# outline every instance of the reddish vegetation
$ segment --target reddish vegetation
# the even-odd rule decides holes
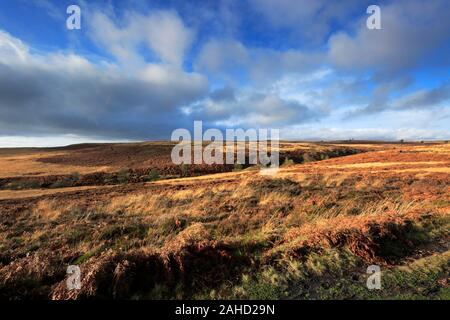
[[[15,190],[19,189],[52,188],[116,184],[125,182],[130,183],[145,182],[149,180],[149,176],[153,171],[163,178],[185,177],[205,175],[214,173],[231,172],[236,166],[228,164],[195,164],[182,166],[173,164],[170,153],[175,143],[159,142],[152,143],[126,144],[91,144],[52,149],[48,150],[60,153],[35,158],[36,161],[46,164],[52,164],[60,166],[87,167],[92,167],[94,172],[81,174],[73,171],[67,174],[50,174],[46,175],[26,174],[22,176],[11,176],[0,179],[0,189],[8,189]],[[281,149],[280,159],[283,164],[286,158],[296,163],[319,160],[357,153],[364,150],[347,147],[337,147],[323,144],[313,149],[295,148]],[[108,168],[99,171],[94,168]],[[40,153],[45,152],[39,149]],[[10,156],[12,151],[8,151]]]
[[[0,199],[0,298],[26,298],[76,299],[87,298],[206,298],[213,293],[219,297],[236,298],[262,297],[276,286],[277,297],[313,297],[318,295],[318,285],[341,287],[338,281],[362,282],[358,274],[369,264],[379,264],[393,271],[400,264],[408,267],[418,259],[437,258],[426,264],[430,270],[419,269],[418,274],[432,274],[424,286],[433,294],[443,294],[449,245],[450,187],[450,150],[448,145],[409,145],[339,146],[311,145],[309,151],[304,147],[284,152],[289,155],[302,154],[302,162],[324,159],[320,161],[300,164],[286,163],[275,176],[261,177],[257,168],[199,177],[186,177],[143,183],[133,175],[140,170],[147,170],[153,158],[148,150],[149,161],[140,159],[146,169],[127,161],[127,157],[117,154],[118,163],[102,163],[118,168],[125,164],[130,168],[127,182],[103,187],[104,180],[92,178],[95,189],[64,191],[63,187],[42,195],[33,195],[32,191],[0,191],[9,193],[24,192],[21,196]],[[98,165],[113,154],[115,150],[103,158],[96,155],[109,146],[90,146],[82,151],[75,147],[71,164]],[[68,290],[66,286],[66,267],[71,264],[80,265],[82,290]],[[412,286],[396,286],[395,278],[386,293],[410,294]],[[264,278],[265,270],[278,272],[276,285]],[[370,152],[326,160],[327,157],[351,153],[358,149]],[[118,172],[113,170],[108,173],[90,173],[81,175],[77,183],[92,176]],[[353,298],[362,292],[352,293],[341,292],[340,298]],[[255,281],[249,289],[245,279]],[[70,161],[61,157],[50,161]],[[263,282],[265,290],[258,291]],[[135,152],[136,157],[146,152]]]

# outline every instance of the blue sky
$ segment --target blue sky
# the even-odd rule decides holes
[[[168,139],[175,128],[191,128],[194,120],[202,120],[205,127],[230,128],[278,128],[283,139],[374,139],[395,140],[450,139],[450,121],[450,3],[444,0],[370,1],[359,0],[329,1],[290,0],[144,1],[100,1],[0,0],[0,146],[57,145],[90,141],[114,141]],[[66,9],[71,3],[81,6],[82,30],[68,30]],[[375,3],[381,7],[381,30],[370,30],[366,28],[367,6]]]

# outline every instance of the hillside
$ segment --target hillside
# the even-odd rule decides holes
[[[450,229],[450,144],[317,143],[283,142],[280,151],[283,165],[276,176],[261,176],[257,167],[215,166],[181,167],[170,164],[170,143],[91,145],[58,149],[12,150],[0,152],[0,224],[0,299],[42,298],[63,299],[107,298],[157,299],[165,298],[224,299],[270,298],[279,299],[369,299],[389,298],[412,299],[449,299]],[[382,291],[366,289],[367,270],[368,265],[380,265],[382,272]],[[80,265],[82,290],[67,290],[65,281],[67,265]]]

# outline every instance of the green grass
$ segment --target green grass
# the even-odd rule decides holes
[[[141,239],[145,237],[147,233],[148,229],[147,225],[139,222],[130,223],[125,225],[121,224],[116,224],[108,226],[101,231],[99,238],[102,240],[114,240],[119,238],[123,236],[127,236],[129,238],[137,238]]]
[[[149,182],[158,180],[160,179],[160,175],[158,171],[159,170],[154,169],[153,168],[145,178],[145,181]]]
[[[311,255],[303,262],[288,260],[282,262],[283,266],[279,269],[269,265],[262,271],[253,273],[249,270],[241,276],[241,280],[232,286],[226,285],[219,289],[214,289],[197,296],[197,298],[230,299],[441,299],[450,300],[449,287],[442,284],[438,281],[449,277],[450,251],[435,254],[404,265],[397,266],[386,270],[386,267],[381,266],[381,282],[382,288],[378,290],[369,290],[366,285],[368,275],[366,271],[367,265],[347,250],[330,249],[318,254]]]

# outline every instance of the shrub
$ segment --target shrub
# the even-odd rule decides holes
[[[40,188],[40,184],[38,181],[34,180],[15,180],[5,185],[4,189],[16,190],[29,189],[33,189]]]
[[[146,176],[145,180],[148,181],[155,181],[159,179],[160,177],[158,170],[154,169],[153,168],[147,176]]]
[[[303,159],[304,164],[305,163],[314,161],[314,160],[310,154],[306,153],[302,155]]]
[[[287,156],[284,160],[283,165],[284,166],[289,166],[294,164],[294,161],[293,160],[288,158]]]
[[[124,183],[128,183],[130,178],[130,174],[129,169],[123,169],[119,171],[117,175],[117,180],[118,182],[123,184]]]
[[[71,175],[70,180],[74,183],[78,182],[80,179],[80,173],[78,172],[73,172]]]
[[[189,175],[189,164],[182,164],[181,167],[181,177],[188,177]]]
[[[58,180],[50,185],[50,188],[59,188],[70,187],[72,185],[72,181],[71,181],[68,179],[61,179],[63,180]]]

